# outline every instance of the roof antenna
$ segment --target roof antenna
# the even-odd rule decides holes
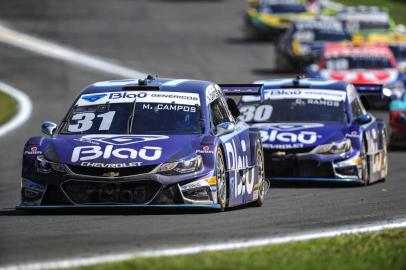
[[[297,75],[295,79],[293,79],[293,85],[298,86],[300,82],[300,80],[304,78],[304,76],[302,75]]]

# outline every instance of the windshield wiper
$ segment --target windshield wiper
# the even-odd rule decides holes
[[[127,134],[130,134],[132,130],[133,124],[135,117],[136,100],[136,98],[134,98],[132,111],[130,116],[129,117],[127,124]]]

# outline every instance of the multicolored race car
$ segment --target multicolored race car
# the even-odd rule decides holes
[[[21,188],[21,204],[16,208],[24,210],[81,208],[177,207],[215,208],[219,210],[248,203],[260,206],[264,202],[265,188],[262,144],[259,133],[237,118],[240,112],[232,99],[226,99],[220,87],[212,82],[180,79],[159,79],[149,76],[142,80],[126,80],[99,82],[86,87],[77,98],[59,125],[49,122],[42,124],[42,131],[46,136],[30,138],[24,147]]]
[[[255,128],[260,130],[264,149],[266,177],[273,181],[319,181],[352,183],[366,185],[384,179],[387,174],[388,165],[387,160],[387,135],[384,121],[377,119],[366,111],[355,88],[352,84],[338,81],[295,78],[297,79],[279,79],[254,82],[262,86],[260,95],[243,96],[239,102],[240,118]]]
[[[389,122],[390,126],[390,147],[394,148],[398,147],[402,147],[402,148],[406,147],[406,95],[404,95],[398,99],[392,100],[390,104],[390,118]]]
[[[396,60],[390,50],[386,45],[376,44],[361,44],[359,45],[351,43],[330,43],[325,46],[319,65],[313,64],[305,69],[306,75],[312,78],[318,78],[344,81],[356,85],[381,85],[384,90],[382,93],[384,98],[377,96],[363,96],[363,101],[367,107],[382,108],[387,108],[391,95],[399,92],[403,93],[404,89],[404,74],[400,73],[397,67]]]
[[[387,33],[394,32],[396,28],[396,24],[392,18],[389,15],[387,11],[378,7],[359,6],[355,7],[348,7],[337,13],[335,17],[343,23],[347,31],[352,34],[362,35],[366,36],[373,33]]]
[[[351,37],[345,30],[342,23],[332,18],[327,17],[323,18],[300,20],[294,21],[288,30],[282,35],[278,41],[276,55],[276,67],[280,70],[284,71],[289,70],[301,71],[306,66],[319,60],[325,45],[329,42],[336,42],[340,41],[351,40]]]
[[[274,40],[287,29],[291,25],[292,21],[301,18],[309,18],[315,15],[309,12],[308,12],[303,2],[299,0],[250,0],[249,2],[250,6],[245,16],[245,28],[248,38],[253,39],[265,39]]]

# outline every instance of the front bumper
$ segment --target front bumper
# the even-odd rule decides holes
[[[337,182],[362,184],[362,160],[359,155],[355,155],[343,157],[337,156],[331,156],[321,157],[315,154],[292,153],[282,156],[273,151],[265,150],[265,168],[267,178],[272,181],[305,181],[328,182]]]
[[[148,207],[152,208],[173,207],[183,206],[187,207],[191,206],[213,208],[217,208],[217,184],[216,177],[212,176],[212,173],[201,175],[203,174],[192,173],[188,175],[172,176],[167,176],[151,173],[121,177],[100,177],[76,174],[69,170],[65,175],[51,174],[41,177],[39,175],[28,178],[25,174],[21,184],[21,204],[16,208],[21,209],[26,209],[49,208],[53,209],[88,208],[143,208]]]

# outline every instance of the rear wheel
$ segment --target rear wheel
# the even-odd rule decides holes
[[[227,189],[226,176],[223,155],[221,149],[217,150],[216,168],[217,188],[217,199],[218,203],[220,206],[220,211],[224,211],[227,206]]]
[[[362,151],[363,155],[362,166],[362,179],[363,181],[365,186],[369,184],[370,177],[369,170],[369,161],[367,151],[367,145],[366,147],[367,142],[364,138],[364,140],[362,144]]]
[[[257,182],[259,186],[258,187],[258,198],[254,203],[254,205],[259,207],[263,205],[266,191],[265,173],[264,166],[264,159],[263,150],[260,143],[258,141],[256,150],[257,160],[256,164],[258,171],[258,180]]]

